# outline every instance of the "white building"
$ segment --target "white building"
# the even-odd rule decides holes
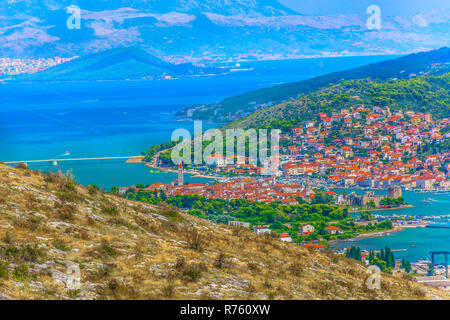
[[[254,226],[253,228],[254,232],[258,235],[271,234],[271,229],[270,231],[269,226]]]
[[[246,229],[250,229],[250,224],[249,222],[237,221],[229,221],[228,224],[230,226],[238,228]]]

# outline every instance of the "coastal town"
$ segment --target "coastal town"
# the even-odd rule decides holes
[[[298,177],[305,176],[325,179],[328,187],[383,189],[396,186],[408,189],[435,190],[449,190],[450,154],[445,145],[450,139],[450,119],[446,118],[434,123],[430,114],[396,110],[392,112],[387,108],[359,106],[351,109],[342,109],[340,113],[320,114],[318,121],[306,121],[289,131],[285,130],[280,143],[280,167],[277,176]],[[257,176],[265,169],[246,163],[244,159],[234,165],[228,165],[225,157],[218,155],[213,158],[216,172],[221,174]],[[434,149],[440,152],[433,153]]]
[[[222,199],[228,201],[235,199],[261,203],[278,203],[284,205],[315,204],[319,203],[344,208],[349,212],[363,212],[411,207],[403,197],[403,190],[443,192],[450,190],[450,153],[447,147],[450,136],[450,118],[445,118],[439,121],[433,121],[431,114],[377,107],[368,107],[363,105],[327,114],[321,113],[316,120],[305,121],[292,128],[283,128],[280,143],[279,162],[270,158],[272,175],[263,175],[267,167],[248,164],[246,157],[235,155],[231,165],[225,156],[211,154],[210,166],[202,165],[189,167],[180,162],[177,169],[161,166],[160,156],[166,150],[157,153],[147,163],[150,167],[177,172],[179,177],[170,184],[158,182],[145,186],[133,186],[117,188],[117,192],[122,195],[132,192],[164,192],[166,197],[189,196],[200,196],[206,199]],[[424,226],[428,223],[418,216],[412,221],[409,217],[383,216],[371,222],[367,220],[355,221],[359,226],[378,223],[389,220],[393,227]],[[184,183],[184,173],[192,175],[206,175],[214,179],[215,183]],[[424,204],[430,204],[433,199],[424,199]],[[309,239],[320,240],[320,236]],[[351,189],[348,193],[341,191]]]
[[[450,191],[450,154],[448,147],[450,136],[450,118],[445,118],[438,121],[433,121],[431,114],[418,112],[396,110],[392,112],[389,108],[359,106],[328,114],[321,113],[316,120],[305,121],[294,127],[283,128],[280,139],[279,158],[275,161],[271,159],[270,174],[290,182],[308,179],[313,185],[330,188],[387,189],[391,187],[400,187],[407,190],[438,191]],[[267,173],[267,163],[260,166],[247,163],[248,158],[241,155],[235,155],[231,159],[219,154],[212,154],[208,160],[212,165],[197,166],[188,172],[194,174],[205,174],[224,180],[237,177],[258,178]],[[148,161],[166,168],[173,166],[168,160],[165,164],[159,159],[161,152]],[[299,191],[298,188],[291,188],[294,193]],[[269,196],[259,199],[265,201]],[[201,188],[196,186],[195,191]]]
[[[178,178],[171,183],[161,183],[117,188],[115,191],[124,196],[144,193],[153,195],[164,194],[168,199],[192,197],[209,200],[242,201],[253,203],[275,204],[287,207],[292,206],[321,204],[333,206],[355,214],[343,220],[303,221],[280,224],[274,223],[259,223],[246,219],[226,219],[222,221],[234,228],[249,229],[259,235],[269,235],[285,242],[292,242],[313,250],[324,250],[339,239],[386,236],[407,228],[446,228],[450,215],[421,216],[404,213],[374,214],[378,210],[393,210],[411,207],[403,197],[403,190],[422,192],[447,193],[450,188],[450,154],[448,150],[450,119],[446,118],[439,121],[433,121],[431,114],[401,110],[392,111],[388,108],[359,106],[327,114],[322,113],[316,120],[305,121],[291,128],[283,128],[280,141],[278,159],[258,166],[247,163],[247,157],[234,155],[232,165],[227,157],[216,154],[211,155],[209,162],[214,165],[189,166],[179,163],[177,168],[161,166],[160,154],[167,151],[158,152],[147,165],[153,168],[177,172]],[[443,265],[429,266],[430,262],[426,259],[409,264],[408,271],[418,275],[417,281],[443,288],[450,287]],[[203,176],[215,179],[213,183],[185,183],[185,173],[191,176]],[[397,259],[390,270],[394,273],[405,272],[405,266]],[[362,261],[369,263],[374,261],[368,258],[370,253],[362,250]],[[266,176],[267,165],[271,165],[271,176]],[[434,200],[430,198],[423,201],[424,206]],[[347,249],[336,252],[343,255],[347,254]],[[185,209],[188,214],[196,211]]]
[[[55,57],[54,58],[26,59],[0,58],[0,77],[11,76],[23,74],[32,74],[61,64],[69,61],[75,58],[67,58]]]

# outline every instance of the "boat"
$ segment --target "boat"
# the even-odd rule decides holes
[[[411,247],[417,247],[417,245],[411,245]]]
[[[424,200],[426,199],[422,200],[419,202],[422,204],[429,204],[433,203],[429,200]]]

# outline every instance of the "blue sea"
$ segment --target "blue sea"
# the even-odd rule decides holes
[[[387,246],[391,249],[396,250],[403,250],[394,252],[396,260],[404,258],[412,262],[427,258],[431,259],[429,253],[431,251],[450,251],[450,228],[404,228],[403,231],[391,233],[387,236],[368,238],[364,238],[347,241],[341,241],[334,244],[333,247],[338,248],[347,248],[353,246],[357,246],[363,249],[369,250],[373,249],[378,250]],[[414,206],[411,208],[396,210],[377,211],[373,214],[385,215],[402,214],[414,216],[437,216],[450,214],[450,194],[436,194],[429,192],[425,193],[421,193],[409,191],[403,191],[403,196],[408,204]],[[361,193],[366,191],[358,190],[335,190],[338,192],[344,191]],[[421,200],[430,198],[434,200],[429,204],[421,203]],[[376,194],[386,194],[386,191],[377,190]],[[450,221],[440,221],[441,224],[446,223],[450,225]]]
[[[278,84],[306,79],[319,75],[355,67],[392,58],[394,56],[374,56],[370,57],[355,57],[253,62],[242,63],[242,68],[253,68],[253,70],[236,72],[221,76],[199,77],[154,81],[133,81],[81,82],[0,84],[0,161],[13,161],[69,158],[76,158],[138,155],[155,144],[170,141],[171,133],[178,128],[194,129],[192,123],[176,121],[175,114],[181,107],[198,103],[206,103],[218,101],[229,96]],[[114,186],[126,186],[139,183],[168,182],[175,178],[174,174],[152,174],[148,168],[140,164],[127,164],[122,163],[91,163],[51,166],[30,166],[44,170],[72,170],[77,181],[82,184],[95,184],[108,189]],[[219,124],[204,123],[204,130]],[[197,178],[189,178],[192,182],[204,181]]]

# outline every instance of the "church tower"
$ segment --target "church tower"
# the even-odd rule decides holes
[[[183,173],[183,166],[181,160],[179,164],[178,177],[178,185],[182,185],[184,184]]]
[[[305,193],[308,197],[312,192],[313,194],[311,186],[310,181],[308,178],[306,184],[305,189]]]

